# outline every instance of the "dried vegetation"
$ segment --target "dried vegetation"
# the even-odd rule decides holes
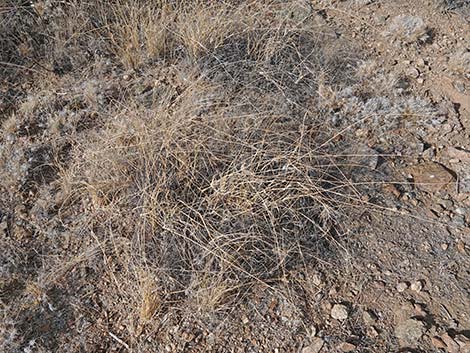
[[[6,250],[1,264],[2,288],[19,287],[25,307],[12,307],[10,299],[1,298],[6,312],[21,324],[3,323],[4,349],[55,349],[65,342],[75,349],[67,335],[53,338],[65,329],[63,321],[80,316],[94,323],[106,316],[109,332],[119,332],[125,346],[138,352],[163,347],[165,340],[147,341],[150,334],[165,330],[161,324],[174,317],[198,320],[220,314],[221,319],[253,294],[254,289],[261,286],[280,293],[311,292],[306,281],[292,276],[300,271],[305,274],[316,266],[341,260],[339,215],[361,198],[355,187],[348,180],[352,162],[342,157],[342,140],[335,126],[328,123],[335,109],[336,91],[353,82],[357,55],[332,33],[307,3],[276,1],[208,2],[121,0],[109,2],[94,1],[36,2],[34,7],[13,0],[0,7],[2,22],[0,74],[10,92],[19,92],[18,85],[27,85],[27,74],[39,80],[21,106],[3,110],[1,168],[11,175],[4,182],[1,220],[6,226],[2,245]],[[84,349],[107,348],[98,331],[85,343],[75,343]],[[61,313],[38,338],[48,305]],[[33,144],[24,146],[25,155],[14,156],[11,142],[24,138]],[[57,294],[60,290],[83,300],[80,310]],[[24,223],[27,214],[33,221]]]

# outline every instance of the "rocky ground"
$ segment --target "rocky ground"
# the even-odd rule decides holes
[[[93,38],[94,54],[78,51],[82,42],[71,33],[55,59],[31,64],[27,59],[4,65],[1,102],[0,173],[1,304],[0,349],[6,352],[152,352],[470,352],[470,5],[469,1],[313,0],[268,3],[261,27],[274,26],[276,35],[295,27],[292,44],[307,63],[311,57],[309,40],[297,36],[297,28],[315,30],[324,44],[318,72],[316,66],[278,64],[273,56],[269,65],[253,71],[249,57],[237,62],[243,36],[215,48],[211,55],[199,56],[200,46],[185,45],[189,55],[136,65],[106,53],[106,45]],[[263,256],[267,251],[280,257],[273,262],[261,258],[239,263],[225,256],[228,276],[217,261],[224,254],[206,258],[226,245],[208,249],[219,237],[203,244],[195,241],[190,232],[228,229],[242,239],[245,231],[263,233],[264,227],[243,224],[273,218],[293,217],[292,223],[268,222],[279,237],[265,239],[286,243],[258,252],[264,242],[246,248],[231,246],[226,249]],[[134,221],[151,213],[134,198],[148,189],[121,177],[137,175],[153,162],[152,168],[168,170],[168,194],[153,196],[169,216],[161,216],[154,210],[147,223]],[[60,26],[67,14],[55,1],[23,5],[48,26]],[[311,187],[309,173],[322,180],[322,198],[305,201],[302,187],[292,195],[264,189],[261,178],[273,189],[295,189],[295,182]],[[205,170],[185,150],[196,150],[203,156],[209,148],[216,157]],[[315,210],[313,228],[301,218],[308,216],[287,201],[279,201],[280,195]],[[158,146],[158,155],[166,155],[168,146],[179,152],[157,160],[121,156],[154,153],[146,144]],[[290,184],[246,166],[253,162],[258,167],[288,173]],[[202,175],[202,171],[214,172],[210,184],[187,180],[186,174]],[[249,118],[267,111],[278,115],[267,126]],[[195,197],[177,190],[180,184],[207,188]],[[305,159],[313,159],[316,151],[322,151],[314,172],[301,169]],[[258,211],[245,219],[242,215],[265,202],[281,213]],[[238,167],[219,179],[225,154]],[[166,111],[170,119],[154,124],[145,113]],[[288,162],[278,155],[265,165],[257,156],[289,152]],[[216,118],[221,110],[229,122],[217,125],[204,117]],[[161,239],[147,235],[147,227],[163,228]],[[34,37],[31,46],[16,44],[27,58],[34,46]],[[167,258],[183,258],[176,268],[168,268]],[[158,135],[162,125],[173,134],[167,140]],[[290,244],[291,235],[315,233]],[[206,202],[214,207],[210,216],[194,216],[208,209]],[[194,255],[191,246],[201,246],[207,253]],[[163,239],[170,243],[165,250],[153,245]],[[184,206],[173,207],[173,191]],[[190,219],[194,222],[179,226],[174,220]],[[202,143],[178,143],[189,137]],[[295,80],[285,79],[288,71],[295,74]],[[217,147],[205,143],[214,137]],[[170,169],[171,163],[188,169]],[[153,188],[159,178],[150,176]],[[268,141],[271,149],[260,153]],[[204,194],[210,187],[218,192]]]

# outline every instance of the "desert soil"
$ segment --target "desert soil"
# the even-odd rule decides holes
[[[112,105],[119,116],[120,95],[132,96],[144,106],[150,94],[177,96],[185,92],[185,78],[178,77],[179,67],[129,69],[103,59],[100,69],[69,68],[67,62],[44,74],[38,64],[15,80],[4,78],[1,116],[0,159],[1,304],[0,347],[5,352],[312,352],[470,352],[470,3],[463,1],[316,0],[283,2],[292,21],[310,21],[326,35],[341,44],[354,72],[354,81],[339,76],[340,85],[320,85],[316,107],[325,113],[325,129],[345,157],[342,173],[351,197],[340,199],[340,212],[335,212],[318,246],[317,257],[291,267],[277,280],[257,280],[225,304],[205,311],[189,304],[184,294],[167,297],[166,309],[152,310],[144,305],[141,310],[151,310],[153,318],[143,326],[126,314],[125,307],[135,305],[131,292],[141,290],[121,281],[122,266],[110,252],[127,239],[117,237],[105,246],[98,226],[82,227],[87,210],[97,206],[91,197],[88,205],[78,202],[58,185],[57,179],[69,176],[68,159],[79,158],[89,141],[99,141],[100,124],[105,124],[86,109],[83,97],[93,92],[99,104]],[[49,116],[56,116],[61,123],[50,123]],[[102,219],[108,228],[114,224]]]

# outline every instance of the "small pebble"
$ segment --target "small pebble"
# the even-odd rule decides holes
[[[376,322],[377,318],[375,314],[372,311],[366,310],[363,313],[363,319],[365,323],[370,325]]]
[[[424,67],[426,64],[424,59],[422,58],[418,58],[416,62],[417,66],[422,67]]]
[[[373,326],[369,326],[371,327],[368,327],[366,332],[369,337],[374,338],[378,336],[379,334],[379,333],[375,327]]]
[[[442,199],[439,203],[440,205],[446,209],[450,209],[452,208],[454,204],[452,200],[444,199]]]
[[[331,313],[331,317],[337,320],[342,321],[346,320],[348,317],[348,310],[346,306],[342,304],[335,304],[332,308]]]
[[[418,316],[425,317],[427,314],[425,310],[423,305],[417,303],[415,304],[414,305],[414,309],[416,316]]]
[[[321,338],[317,337],[313,339],[311,344],[310,345],[305,347],[302,349],[302,353],[318,353],[322,350],[324,343],[324,342]]]
[[[348,342],[342,342],[338,347],[339,350],[343,352],[351,352],[355,350],[356,348],[357,347],[353,344]]]
[[[456,246],[458,252],[464,254],[465,252],[465,244],[462,240],[458,240]]]
[[[453,83],[454,87],[458,92],[463,93],[465,92],[465,86],[461,81],[457,81]]]
[[[399,282],[401,283],[398,283],[397,287],[397,291],[399,292],[403,292],[408,288],[408,284],[404,282]]]
[[[406,70],[405,74],[410,77],[414,78],[418,78],[420,75],[420,71],[415,68],[408,68],[410,69]]]
[[[412,291],[419,292],[423,289],[423,285],[422,281],[421,281],[417,280],[419,281],[415,281],[411,284],[410,288]]]

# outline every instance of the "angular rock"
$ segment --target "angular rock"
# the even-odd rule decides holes
[[[331,317],[337,320],[342,321],[346,320],[348,317],[349,316],[347,307],[345,305],[341,304],[335,304],[332,308],[331,313]]]
[[[444,333],[440,337],[445,344],[446,346],[446,351],[450,353],[457,353],[460,351],[460,347],[458,343],[451,337],[450,337],[448,333]]]
[[[378,330],[373,326],[371,326],[367,328],[366,332],[369,337],[374,338],[378,336],[379,334]]]
[[[454,147],[447,147],[442,153],[442,157],[446,159],[452,160],[456,160],[456,163],[461,162],[470,162],[470,151],[464,150],[466,149],[461,149]]]
[[[397,288],[396,286],[398,292],[403,292],[408,288],[408,284],[405,282],[401,282],[397,284]]]
[[[408,319],[408,320],[401,322],[396,326],[395,331],[395,336],[400,342],[403,345],[415,346],[418,340],[424,335],[425,329],[424,323],[418,320],[414,319]]]
[[[353,164],[359,167],[363,167],[372,169],[376,169],[378,164],[379,158],[378,152],[371,148],[366,145],[359,145],[355,150],[355,155],[352,159]]]
[[[431,338],[431,342],[433,346],[439,349],[445,349],[447,346],[442,339],[436,336],[435,336]]]
[[[460,334],[455,337],[455,340],[460,347],[460,353],[470,353],[470,338],[467,337],[461,334]]]
[[[408,15],[398,15],[392,19],[390,24],[387,30],[384,34],[387,36],[391,36],[395,38],[400,40],[405,44],[407,44],[419,41],[425,42],[429,38],[428,29],[425,23],[421,17],[414,16]]]
[[[421,189],[427,192],[431,193],[436,192],[442,190],[451,188],[453,183],[455,182],[455,178],[453,174],[443,166],[440,164],[432,162],[426,162],[413,167],[410,171],[416,185]]]
[[[369,325],[373,325],[377,320],[377,316],[371,311],[369,310],[365,310],[363,313],[363,319],[365,323]]]
[[[342,342],[338,347],[338,349],[342,352],[354,352],[352,351],[356,350],[356,346],[354,344],[347,342]]]
[[[321,338],[317,337],[313,339],[311,344],[310,345],[305,347],[302,349],[302,353],[318,353],[322,350],[324,343],[324,342]]]
[[[415,282],[411,283],[410,288],[412,291],[419,292],[423,289],[423,282],[418,280],[419,281],[413,281]]]

